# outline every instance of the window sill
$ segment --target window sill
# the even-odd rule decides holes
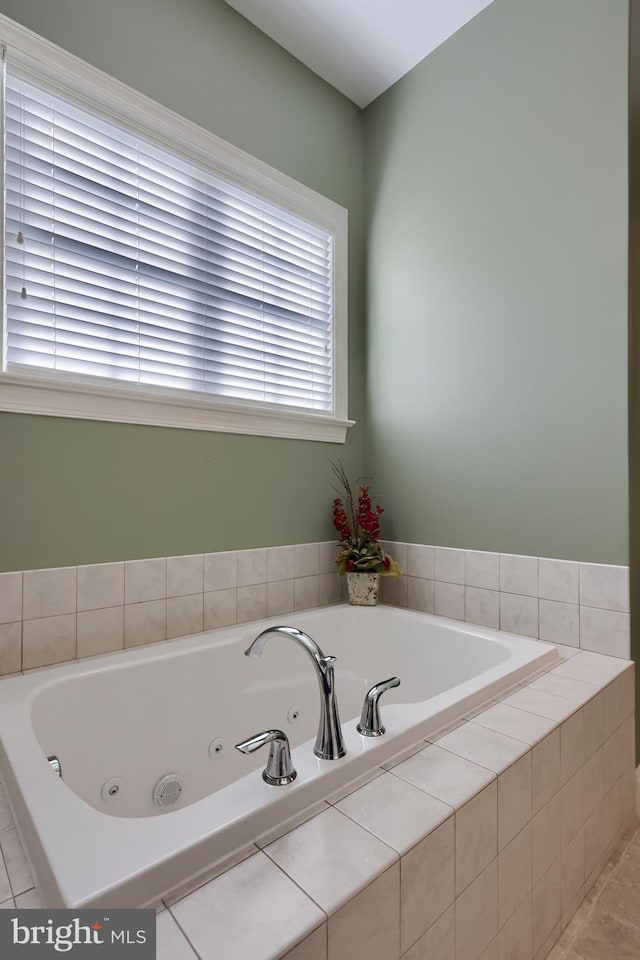
[[[5,373],[0,376],[0,411],[67,418],[139,424],[230,433],[344,443],[347,430],[355,421],[297,410],[288,410],[272,406],[261,408],[240,402],[222,404],[209,398],[182,394],[178,391],[146,388],[142,391],[108,384],[87,384],[69,380],[62,383],[48,378]]]

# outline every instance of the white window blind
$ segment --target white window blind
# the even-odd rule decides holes
[[[174,388],[237,403],[267,405],[334,414],[334,238],[331,232],[203,168],[81,108],[8,66],[5,87],[5,229],[6,371],[38,371],[80,378],[103,378],[144,388]]]

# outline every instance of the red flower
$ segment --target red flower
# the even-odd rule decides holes
[[[340,536],[340,543],[344,542],[350,539],[351,533],[348,519],[344,508],[340,498],[335,498],[333,505],[333,519],[334,525]]]
[[[361,486],[355,513],[356,523],[357,527],[365,534],[367,539],[375,543],[378,539],[380,531],[380,516],[383,510],[379,505],[373,509],[369,492],[369,485]]]
[[[381,517],[384,512],[383,508],[373,502],[369,484],[358,484],[353,488],[341,464],[332,464],[334,474],[339,484],[338,495],[332,502],[333,524],[338,533],[340,548],[336,560],[339,575],[355,571],[374,572],[397,577],[399,569],[391,557],[387,557],[379,541]]]

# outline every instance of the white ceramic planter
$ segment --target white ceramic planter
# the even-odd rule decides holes
[[[374,572],[351,572],[346,574],[347,580],[349,602],[353,605],[374,605],[378,602],[379,574]]]

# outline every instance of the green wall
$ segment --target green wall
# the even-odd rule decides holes
[[[219,0],[0,0],[2,12],[350,209],[350,416],[358,421],[345,446],[137,426],[0,414],[1,570],[298,542],[331,537],[329,457],[342,459],[352,476],[365,468],[385,498],[385,535],[416,541],[607,562],[626,562],[628,526],[626,416],[627,304],[626,191],[627,0],[497,0],[363,113]],[[366,240],[368,333],[365,338],[363,267]],[[363,154],[367,234],[363,225]]]
[[[355,475],[362,467],[362,427],[351,428],[346,446],[340,445],[7,414],[0,414],[0,501],[4,506],[0,535],[0,571],[309,541],[330,538],[331,473],[328,458],[340,458]],[[349,209],[349,416],[362,421],[364,397],[362,286],[363,233],[362,194],[362,112],[219,0],[0,0],[1,12]]]
[[[628,542],[626,402],[627,386],[627,0],[497,0],[368,108],[365,115],[366,205],[368,220],[368,374],[366,468],[389,499],[387,516],[392,536],[419,542],[601,562],[626,563]]]

